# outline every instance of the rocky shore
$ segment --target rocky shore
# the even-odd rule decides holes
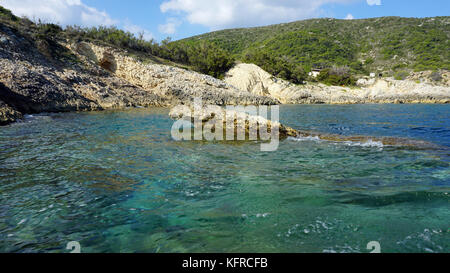
[[[0,23],[0,123],[6,124],[21,118],[22,114],[45,112],[85,111],[111,109],[119,109],[127,107],[171,106],[181,104],[189,104],[197,97],[201,96],[206,103],[218,105],[234,105],[241,104],[270,105],[280,103],[269,97],[255,95],[238,89],[215,78],[190,71],[164,65],[144,64],[122,52],[109,47],[102,47],[82,42],[75,44],[51,44],[41,41],[37,42]]]
[[[142,62],[133,57],[127,52],[108,47],[85,42],[70,43],[48,42],[44,40],[34,40],[5,25],[0,24],[0,124],[4,125],[19,119],[25,114],[49,112],[84,111],[156,106],[169,107],[181,104],[191,105],[195,97],[201,97],[205,104],[218,105],[259,105],[321,103],[339,104],[350,103],[450,103],[449,75],[445,73],[445,79],[441,86],[415,80],[396,81],[392,79],[368,79],[359,81],[359,87],[340,87],[317,84],[296,85],[274,77],[255,65],[249,64],[239,64],[229,71],[224,81],[185,69],[164,65]]]
[[[22,118],[22,114],[19,112],[10,107],[5,103],[2,101],[0,101],[0,125],[4,125],[13,122],[18,119]]]
[[[439,85],[432,83],[428,78],[426,73],[422,73],[422,77],[414,77],[404,80],[396,80],[392,78],[373,78],[359,79],[357,87],[350,87],[330,86],[318,83],[308,83],[304,85],[295,85],[287,81],[275,77],[253,64],[238,64],[227,73],[224,81],[242,90],[246,90],[250,93],[267,96],[278,100],[284,104],[354,104],[377,103],[450,103],[450,72],[443,73],[443,79]]]
[[[126,55],[126,53],[112,48],[98,46],[94,44],[85,42],[67,46],[74,52],[76,52],[81,59],[94,65],[98,64],[113,75],[143,89],[164,99],[167,105],[191,104],[195,97],[201,97],[205,103],[217,105],[267,105],[278,104],[277,100],[266,96],[262,96],[244,91],[215,78],[195,72],[171,66],[155,64],[145,64],[132,57]]]

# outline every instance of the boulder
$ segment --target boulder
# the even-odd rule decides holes
[[[225,134],[230,130],[235,133],[233,139],[237,139],[238,132],[245,132],[245,139],[249,140],[251,135],[255,139],[261,139],[260,131],[266,133],[271,134],[273,129],[278,129],[280,133],[276,135],[283,139],[290,137],[297,137],[298,133],[297,131],[289,127],[283,125],[277,121],[272,121],[257,115],[251,115],[245,112],[235,110],[231,110],[217,106],[209,105],[198,109],[185,106],[174,107],[169,114],[170,117],[175,120],[185,120],[195,126],[197,121],[202,125],[202,129],[206,127],[208,129],[214,131],[220,126],[224,130],[224,135],[223,139],[227,139]]]
[[[22,118],[22,114],[9,106],[7,104],[0,100],[0,125],[5,125],[13,122],[17,120]]]

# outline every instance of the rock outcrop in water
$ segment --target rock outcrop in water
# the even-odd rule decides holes
[[[0,125],[8,124],[9,123],[13,122],[18,119],[22,118],[22,114],[7,105],[2,101],[0,101]]]
[[[329,86],[322,84],[317,84],[295,85],[282,79],[276,78],[259,67],[253,64],[238,64],[226,74],[225,82],[226,82],[250,93],[267,96],[276,99],[285,104],[308,104],[315,103],[338,104],[379,103],[450,103],[450,87],[447,80],[450,78],[450,73],[443,74],[447,79],[441,86],[434,85],[430,82],[417,83],[413,79],[400,81],[394,80],[393,78],[373,79],[359,81],[360,87],[349,87]]]
[[[196,122],[199,122],[200,130],[208,132],[216,132],[218,124],[223,133],[222,140],[261,140],[261,136],[260,131],[270,133],[272,138],[277,137],[281,140],[288,138],[296,139],[300,141],[309,140],[324,141],[334,143],[346,143],[355,145],[385,147],[385,146],[402,147],[407,147],[417,149],[428,149],[439,148],[437,145],[424,141],[410,139],[406,138],[386,137],[360,136],[348,136],[297,130],[284,125],[277,121],[272,121],[257,115],[251,115],[245,112],[225,109],[221,107],[212,105],[208,105],[197,109],[190,107],[184,106],[174,107],[168,115],[175,120],[183,120],[189,122],[195,127]],[[243,139],[238,139],[238,132],[242,132]],[[232,139],[228,139],[230,130],[233,132]],[[278,130],[278,134],[272,134],[272,129]],[[204,135],[202,135],[200,140],[205,140]]]
[[[202,126],[211,131],[217,130],[216,125],[219,125],[224,133],[222,139],[226,139],[227,130],[233,132],[233,140],[238,139],[236,134],[241,130],[245,139],[251,139],[252,135],[254,140],[261,139],[261,132],[271,133],[273,128],[278,131],[277,137],[284,139],[288,137],[297,137],[299,133],[295,129],[285,126],[277,121],[272,121],[257,115],[253,115],[240,111],[224,109],[219,106],[210,105],[197,109],[192,109],[189,107],[174,107],[169,114],[172,119],[177,120],[183,119],[192,123],[193,125],[197,121],[201,123]]]

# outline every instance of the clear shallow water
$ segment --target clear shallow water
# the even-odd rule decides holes
[[[68,241],[80,241],[83,252],[368,252],[365,247],[369,241],[380,241],[383,252],[450,252],[450,105],[353,105],[349,106],[281,106],[281,121],[294,128],[349,135],[396,136],[425,140],[440,145],[439,149],[423,150],[309,140],[285,140],[277,152],[262,153],[258,143],[249,142],[240,144],[177,142],[171,141],[170,130],[173,122],[167,117],[168,109],[137,109],[119,112],[76,113],[36,115],[23,122],[0,128],[0,252],[64,252]]]

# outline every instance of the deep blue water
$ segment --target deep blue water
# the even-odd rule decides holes
[[[340,143],[303,139],[289,139],[282,142],[277,152],[261,152],[259,143],[174,142],[169,132],[173,122],[168,118],[166,109],[131,109],[126,111],[35,115],[22,122],[0,128],[0,252],[64,252],[68,241],[79,241],[83,252],[367,252],[367,242],[379,241],[383,252],[450,252],[450,105],[375,105],[317,106],[281,106],[281,122],[294,128],[335,134],[404,137],[431,142],[439,146],[432,149],[416,149],[354,143]]]

